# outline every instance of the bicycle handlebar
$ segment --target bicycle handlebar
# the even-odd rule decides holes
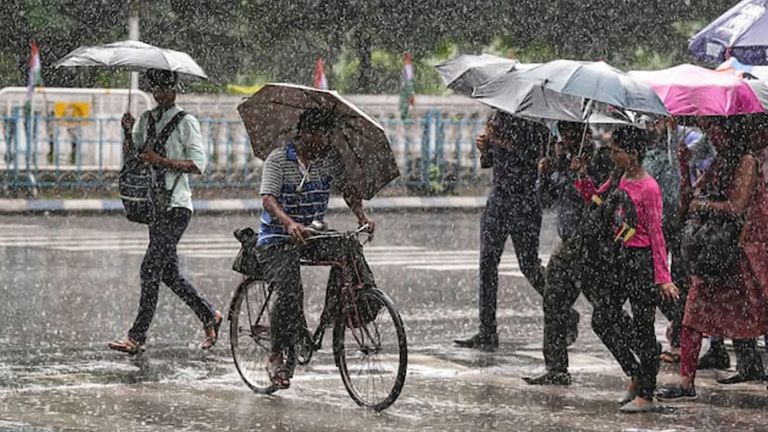
[[[333,237],[350,236],[362,234],[366,234],[370,236],[372,233],[365,231],[370,228],[370,224],[365,224],[356,229],[357,230],[343,231],[320,230],[310,227],[305,227],[305,230],[311,234],[307,240],[310,240],[314,238],[324,238]]]

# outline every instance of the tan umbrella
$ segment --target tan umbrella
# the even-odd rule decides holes
[[[356,187],[364,199],[370,199],[380,190],[400,175],[394,155],[384,129],[369,115],[334,91],[322,90],[298,85],[269,83],[238,106],[238,111],[245,125],[255,156],[265,160],[271,151],[283,145],[296,135],[296,125],[301,113],[310,108],[320,108],[333,111],[336,121],[336,127],[333,133],[333,143],[341,154],[350,183]]]

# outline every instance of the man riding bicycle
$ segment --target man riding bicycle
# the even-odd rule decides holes
[[[298,119],[296,136],[285,145],[273,150],[264,162],[260,191],[263,201],[257,252],[265,277],[276,297],[272,308],[270,325],[272,345],[266,366],[272,383],[280,390],[290,386],[290,374],[283,357],[283,352],[299,343],[308,333],[303,311],[303,291],[300,272],[300,260],[344,262],[351,267],[353,283],[368,286],[374,286],[372,274],[362,255],[361,244],[340,238],[326,238],[310,240],[309,225],[314,221],[323,221],[327,209],[332,186],[341,191],[347,204],[356,216],[360,225],[366,225],[372,236],[375,225],[365,212],[360,195],[353,185],[348,183],[342,159],[330,140],[337,121],[332,112],[319,108],[311,108],[304,111]],[[335,299],[344,277],[339,267],[332,267],[329,279],[324,316],[334,316]]]

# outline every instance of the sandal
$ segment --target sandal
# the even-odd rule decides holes
[[[120,340],[116,341],[112,341],[107,344],[108,348],[117,351],[129,354],[130,355],[135,355],[144,352],[144,348],[143,343],[140,343],[128,336]]]
[[[223,318],[220,311],[215,311],[214,317],[214,321],[213,326],[206,329],[206,334],[210,329],[214,330],[212,335],[205,334],[207,335],[199,347],[203,350],[208,350],[215,346],[217,341],[220,327],[223,321]]]
[[[272,383],[278,390],[290,388],[290,375],[288,370],[283,363],[282,359],[273,361],[270,357],[267,358],[266,371]]]
[[[671,351],[665,350],[660,355],[660,360],[666,363],[670,363],[675,364],[679,363],[681,357],[679,353],[676,353]]]

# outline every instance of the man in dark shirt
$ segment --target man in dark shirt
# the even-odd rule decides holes
[[[573,323],[572,313],[568,314],[582,290],[583,281],[581,277],[585,265],[579,235],[586,206],[583,199],[575,187],[575,182],[578,178],[575,168],[583,163],[588,163],[588,173],[599,185],[609,177],[613,163],[605,163],[603,154],[595,150],[590,129],[579,123],[558,122],[559,139],[553,160],[546,156],[539,163],[539,196],[543,206],[558,205],[558,233],[562,241],[551,257],[546,272],[546,288],[543,296],[544,324],[543,350],[547,371],[543,376],[523,378],[530,384],[539,385],[555,384],[564,385],[570,384],[571,378],[567,371],[568,362],[567,347],[576,339],[568,334]],[[586,295],[590,300],[594,296]]]
[[[497,111],[488,121],[485,134],[478,136],[476,143],[486,162],[493,166],[492,187],[481,222],[480,278],[479,297],[480,328],[477,334],[467,339],[454,340],[458,346],[489,351],[494,351],[498,346],[497,323],[496,316],[498,284],[498,268],[507,238],[511,237],[514,249],[521,271],[537,292],[542,294],[545,286],[544,273],[538,254],[542,212],[536,195],[537,163],[541,150],[547,141],[549,131],[542,125]],[[578,313],[571,311],[575,315],[578,322]]]

